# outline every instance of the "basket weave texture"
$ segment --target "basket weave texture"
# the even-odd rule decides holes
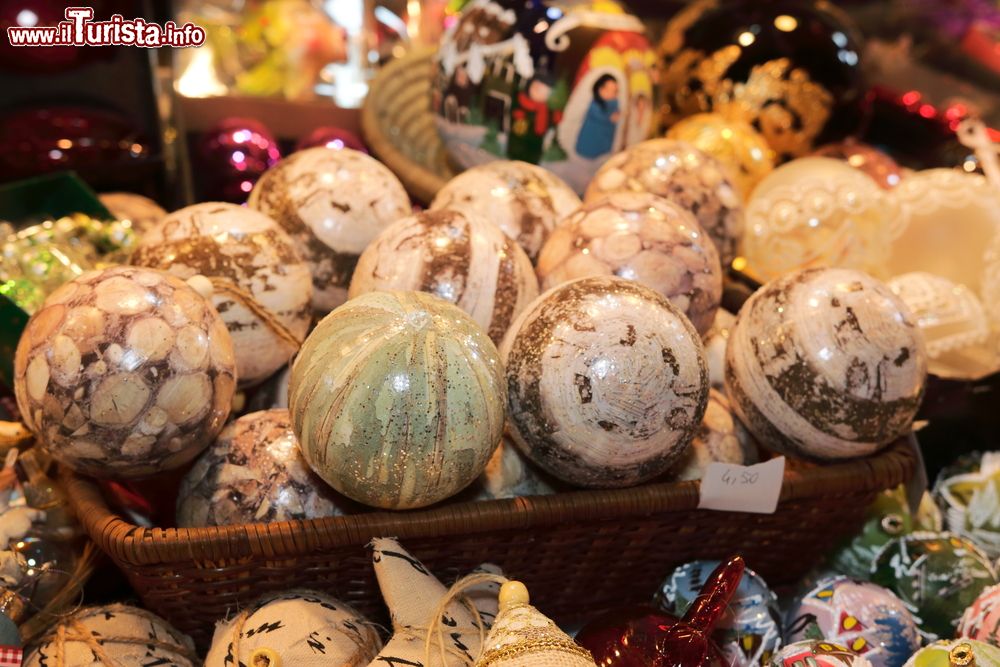
[[[209,643],[214,623],[263,593],[305,587],[325,591],[353,605],[374,620],[384,620],[384,612],[366,545],[375,536],[397,537],[442,580],[450,582],[486,560],[502,567],[507,575],[524,581],[541,610],[558,622],[573,623],[618,606],[648,601],[671,568],[697,558],[720,559],[738,553],[773,586],[792,583],[806,573],[834,544],[859,526],[865,510],[878,492],[909,480],[917,463],[912,447],[901,440],[873,457],[821,467],[789,462],[777,511],[769,515],[697,510],[699,482],[657,483],[628,489],[572,492],[548,496],[459,503],[403,513],[380,512],[312,520],[198,529],[144,528],[130,523],[111,510],[95,482],[62,470],[66,490],[92,540],[123,570],[146,607],[192,635],[202,649]]]

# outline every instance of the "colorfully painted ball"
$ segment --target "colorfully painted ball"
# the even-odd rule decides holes
[[[303,458],[293,431],[288,410],[276,409],[246,414],[230,423],[184,477],[178,494],[177,525],[183,527],[233,525],[316,518],[344,513],[344,503],[308,466]]]
[[[577,279],[594,276],[614,276],[636,281],[659,292],[689,318],[700,335],[707,333],[713,322],[722,296],[722,272],[716,248],[692,214],[677,204],[649,193],[618,192],[586,204],[561,222],[546,242],[538,258],[537,271],[543,290]]]
[[[500,357],[486,333],[463,311],[441,299],[421,292],[370,292],[353,299],[323,319],[306,340],[293,364],[289,390],[289,403],[293,426],[306,460],[316,473],[342,494],[365,504],[388,509],[405,509],[425,506],[452,496],[473,482],[482,472],[500,440],[504,424],[505,384]]]
[[[474,214],[443,209],[422,212],[398,221],[382,232],[362,254],[353,275],[349,292],[350,299],[369,291],[408,290],[428,292],[460,307],[498,344],[512,321],[540,292],[532,263],[520,246],[487,219]]]
[[[160,271],[134,267],[115,267],[83,274],[49,295],[42,309],[32,317],[20,339],[15,358],[15,390],[22,417],[51,456],[77,471],[94,477],[137,478],[180,467],[197,456],[218,434],[227,419],[235,389],[235,362],[232,340],[221,318],[203,296],[178,278]]]
[[[971,454],[961,458],[954,465],[944,469],[939,475],[934,487],[934,495],[943,511],[946,526],[949,531],[964,536],[976,544],[991,558],[1000,558],[1000,454],[993,452]]]
[[[776,653],[772,657],[769,663],[771,667],[873,667],[866,657],[855,652],[842,644],[831,641],[821,640],[804,640],[785,645]]]
[[[766,284],[746,301],[729,336],[726,360],[726,389],[737,416],[762,446],[790,456],[825,461],[870,455],[909,432],[923,395],[926,378],[926,360],[920,333],[906,307],[885,285],[861,272],[843,269],[813,269],[795,272]]]
[[[787,637],[790,642],[812,639],[824,639],[841,643],[868,659],[874,667],[902,667],[906,661],[922,645],[916,622],[901,600],[890,591],[880,586],[843,577],[825,580],[795,602],[789,610]]]
[[[451,180],[436,194],[430,210],[448,209],[473,215],[493,222],[508,236],[516,241],[534,263],[545,240],[560,221],[581,206],[580,198],[559,178],[536,166],[520,161],[499,161],[466,170]]]
[[[961,666],[992,667],[1000,667],[1000,649],[990,644],[967,638],[938,641],[923,648],[914,654],[907,662],[905,667],[957,667]]]
[[[991,645],[1000,647],[1000,585],[995,585],[984,589],[977,599],[965,610],[959,622],[958,629],[958,635],[987,643]]]
[[[313,284],[312,306],[317,315],[323,315],[346,301],[349,282],[359,256],[378,233],[412,210],[406,191],[395,175],[386,167],[367,155],[353,150],[316,147],[293,153],[265,173],[250,192],[248,206],[271,217],[290,234],[300,255],[309,263]]]
[[[588,203],[615,192],[649,193],[663,197],[691,212],[714,243],[723,264],[727,266],[736,255],[736,248],[743,231],[743,210],[741,198],[722,163],[688,143],[661,138],[644,141],[612,157],[600,168],[588,187],[583,200]]]
[[[728,400],[723,393],[713,388],[710,392],[706,410],[702,423],[691,442],[690,446],[675,469],[670,472],[672,478],[680,481],[701,479],[710,463],[716,462],[746,465],[757,463],[759,454],[754,439],[733,414]]]
[[[512,325],[499,349],[507,370],[509,435],[524,453],[546,471],[571,484],[589,487],[619,487],[637,484],[663,474],[680,460],[702,421],[708,396],[708,371],[700,338],[688,319],[660,293],[632,281],[611,277],[594,277],[573,281],[547,291],[532,303]]]
[[[984,553],[971,541],[951,533],[915,532],[895,539],[884,546],[873,561],[871,568],[872,582],[890,589],[901,599],[912,614],[926,637],[933,639],[954,636],[960,617],[987,587],[999,583],[994,566]]]
[[[212,304],[220,314],[232,338],[236,355],[238,381],[242,387],[253,386],[265,380],[288,361],[307,332],[311,319],[310,301],[312,288],[308,264],[300,257],[291,238],[272,219],[254,210],[228,203],[203,203],[187,207],[172,213],[143,235],[130,261],[135,265],[161,269],[184,279],[200,274],[213,280]]]

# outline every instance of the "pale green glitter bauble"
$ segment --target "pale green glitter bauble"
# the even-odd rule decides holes
[[[291,371],[289,405],[294,429],[307,462],[320,477],[343,494],[362,503],[388,509],[403,509],[427,506],[456,494],[479,476],[501,438],[504,421],[505,392],[501,360],[490,338],[460,309],[436,297],[419,292],[372,292],[353,299],[324,318],[304,343]]]

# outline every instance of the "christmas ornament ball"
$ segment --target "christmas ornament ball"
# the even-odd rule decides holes
[[[539,293],[538,282],[530,260],[519,245],[488,220],[472,213],[442,209],[422,212],[398,221],[382,232],[362,254],[355,269],[348,294],[350,298],[375,290],[411,290],[428,292],[460,307],[498,344],[512,321]]]
[[[581,279],[558,286],[540,295],[511,326],[500,348],[507,376],[509,433],[517,446],[535,463],[558,478],[575,485],[590,487],[617,487],[633,485],[660,475],[680,460],[701,422],[708,397],[708,371],[700,338],[688,319],[662,295],[633,281],[603,276]]]
[[[726,388],[736,414],[762,446],[792,456],[825,461],[869,455],[908,433],[921,401],[926,380],[926,361],[922,339],[909,311],[885,285],[861,272],[843,269],[814,269],[799,271],[766,284],[746,301],[729,336],[726,359]]]
[[[831,641],[823,640],[805,640],[787,644],[773,655],[769,663],[770,667],[783,667],[797,665],[814,665],[818,667],[873,667],[865,656],[855,652],[845,645]]]
[[[371,292],[354,298],[322,320],[306,340],[293,364],[289,390],[289,403],[293,426],[306,461],[321,478],[346,496],[365,504],[388,509],[405,509],[425,506],[454,495],[478,478],[503,435],[505,386],[501,362],[493,343],[466,313],[441,299],[421,292]]]
[[[303,458],[293,431],[288,409],[276,409],[246,414],[230,423],[184,477],[178,494],[177,523],[179,527],[217,526],[317,518],[343,513],[338,498],[310,469]]]
[[[154,664],[175,667],[193,667],[200,664],[191,639],[173,628],[163,619],[143,609],[121,604],[84,608],[61,620],[45,635],[25,651],[24,667],[43,667],[47,665],[129,665]]]
[[[184,279],[201,274],[213,280],[212,304],[220,314],[232,338],[236,354],[237,376],[241,386],[253,386],[263,381],[287,362],[308,330],[311,319],[310,301],[312,286],[308,266],[298,253],[290,236],[269,217],[257,211],[233,204],[216,202],[196,204],[173,212],[143,235],[131,259],[132,264],[164,270]]]
[[[235,364],[232,340],[221,318],[202,295],[178,278],[160,271],[135,267],[116,267],[86,273],[58,288],[30,320],[19,342],[15,359],[15,392],[24,421],[54,458],[79,472],[96,477],[137,478],[179,467],[193,458],[218,435],[228,416],[235,387]]]
[[[1000,584],[986,588],[964,612],[958,624],[958,635],[987,643],[993,646],[1000,646]]]
[[[824,145],[814,151],[811,155],[840,159],[852,167],[861,171],[869,176],[881,187],[888,190],[899,184],[903,176],[903,168],[891,157],[886,153],[870,145],[851,138],[838,142]]]
[[[134,232],[140,235],[155,225],[166,216],[167,212],[154,201],[144,196],[129,192],[108,192],[97,195],[100,201],[116,219],[129,221]]]
[[[971,454],[961,458],[954,465],[944,469],[939,475],[934,487],[934,495],[943,513],[948,530],[969,539],[982,549],[990,558],[1000,558],[1000,454],[993,452]]]
[[[542,289],[548,289],[575,279],[593,276],[615,276],[636,281],[659,292],[687,316],[700,334],[705,335],[712,325],[722,296],[722,272],[717,251],[692,214],[677,204],[650,193],[618,192],[584,205],[560,223],[546,242],[539,255],[537,269]]]
[[[430,208],[434,210],[448,209],[476,216],[493,222],[508,236],[516,241],[534,263],[542,246],[557,223],[580,206],[580,198],[559,178],[536,166],[521,161],[497,161],[464,171],[449,181],[437,194]]]
[[[396,176],[386,167],[367,155],[353,150],[316,147],[293,153],[265,173],[250,192],[248,205],[274,219],[292,238],[300,255],[309,263],[313,284],[312,307],[319,316],[342,304],[347,298],[348,285],[359,255],[381,230],[412,211],[408,195]]]
[[[1000,667],[1000,648],[990,644],[968,638],[941,640],[928,645],[918,651],[906,662],[905,667],[952,667],[962,665],[981,667]]]
[[[278,141],[270,130],[261,122],[253,118],[231,117],[222,120],[204,132],[199,139],[192,157],[198,178],[200,200],[224,201],[240,204],[244,202],[257,181],[280,161],[281,153]]]
[[[548,0],[517,6],[504,0],[479,0],[469,3],[442,39],[438,55],[438,71],[433,83],[432,105],[441,137],[452,160],[464,169],[498,159],[511,159],[542,165],[568,182],[578,192],[582,192],[595,171],[608,156],[648,137],[652,125],[656,75],[654,71],[655,55],[641,21],[612,0],[579,2]]]
[[[861,654],[875,667],[902,667],[906,661],[922,645],[916,622],[901,600],[890,591],[880,586],[843,577],[825,580],[794,603],[788,613],[788,640],[792,642],[820,638],[840,643]]]
[[[687,451],[677,466],[671,473],[672,478],[680,481],[702,479],[709,465],[714,462],[731,463],[742,465],[750,465],[758,462],[758,454],[756,442],[733,414],[728,398],[721,391],[711,388],[706,410],[703,420]]]
[[[724,266],[728,266],[736,254],[736,247],[743,230],[742,202],[722,163],[689,144],[668,139],[653,139],[639,143],[612,157],[599,169],[587,189],[583,200],[588,203],[615,192],[651,193],[665,198],[693,213],[701,226],[714,243]]]

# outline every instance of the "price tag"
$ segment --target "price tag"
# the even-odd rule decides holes
[[[766,462],[750,466],[722,463],[710,463],[701,481],[700,491],[699,508],[706,509],[766,514],[775,513],[782,486],[785,464],[785,457],[777,457]]]

